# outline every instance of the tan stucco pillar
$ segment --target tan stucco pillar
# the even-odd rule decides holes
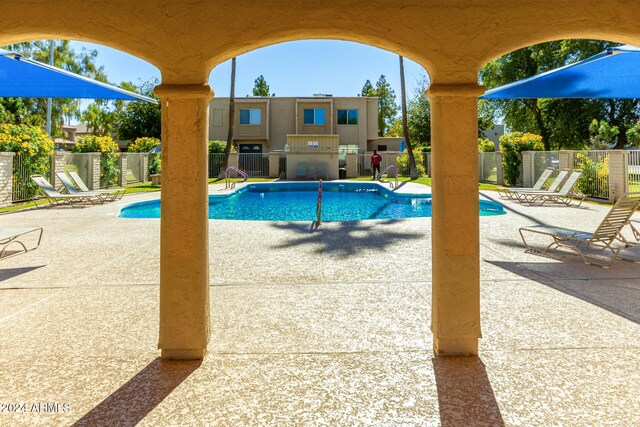
[[[207,85],[160,85],[154,89],[162,103],[162,166],[160,276],[160,322],[159,347],[162,351],[162,357],[170,359],[200,359],[204,357],[210,334],[209,301],[208,212],[208,194],[207,171],[208,103],[213,94]]]
[[[477,98],[483,91],[482,87],[475,83],[471,84],[432,85],[426,93],[431,98],[432,166],[432,268],[433,272],[432,297],[432,322],[431,327],[434,337],[434,351],[438,356],[476,355],[478,351],[478,340],[481,336],[480,323],[480,309],[479,212],[477,132]]]

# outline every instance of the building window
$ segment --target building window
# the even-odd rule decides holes
[[[358,125],[358,110],[342,110],[338,109],[337,112],[337,125]]]
[[[315,108],[313,109],[304,109],[304,124],[315,125],[325,125],[325,112],[324,108]]]
[[[387,145],[378,145],[377,147],[377,151],[387,151]]]
[[[261,109],[240,109],[240,125],[261,125]]]

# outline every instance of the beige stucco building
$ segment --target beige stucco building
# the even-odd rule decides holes
[[[274,151],[283,151],[289,135],[337,135],[341,146],[358,147],[360,154],[371,150],[392,151],[399,151],[401,138],[378,138],[378,99],[374,97],[334,97],[322,95],[310,97],[257,97],[235,98],[235,107],[233,140],[240,153],[246,152],[263,153]],[[227,140],[229,119],[229,97],[215,98],[209,103],[209,140]]]

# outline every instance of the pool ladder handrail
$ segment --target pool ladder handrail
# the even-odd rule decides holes
[[[389,165],[378,174],[376,178],[379,182],[384,183],[389,183],[390,187],[394,189],[394,185],[393,182],[385,180],[382,179],[382,176],[390,171],[395,169],[396,173],[395,174],[395,188],[399,187],[398,186],[398,170],[396,166],[394,165]]]
[[[321,223],[322,202],[322,181],[320,178],[318,185],[318,189],[317,210],[317,214],[316,227],[320,225]]]
[[[234,166],[230,166],[226,169],[225,174],[225,188],[229,188],[233,189],[235,186],[237,182],[231,182],[230,172],[236,172],[236,173],[244,178],[243,180],[238,182],[243,182],[247,181],[248,177],[247,173]]]

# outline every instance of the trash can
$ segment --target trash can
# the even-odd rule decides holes
[[[347,172],[346,168],[339,168],[339,179],[346,179],[347,173]]]

